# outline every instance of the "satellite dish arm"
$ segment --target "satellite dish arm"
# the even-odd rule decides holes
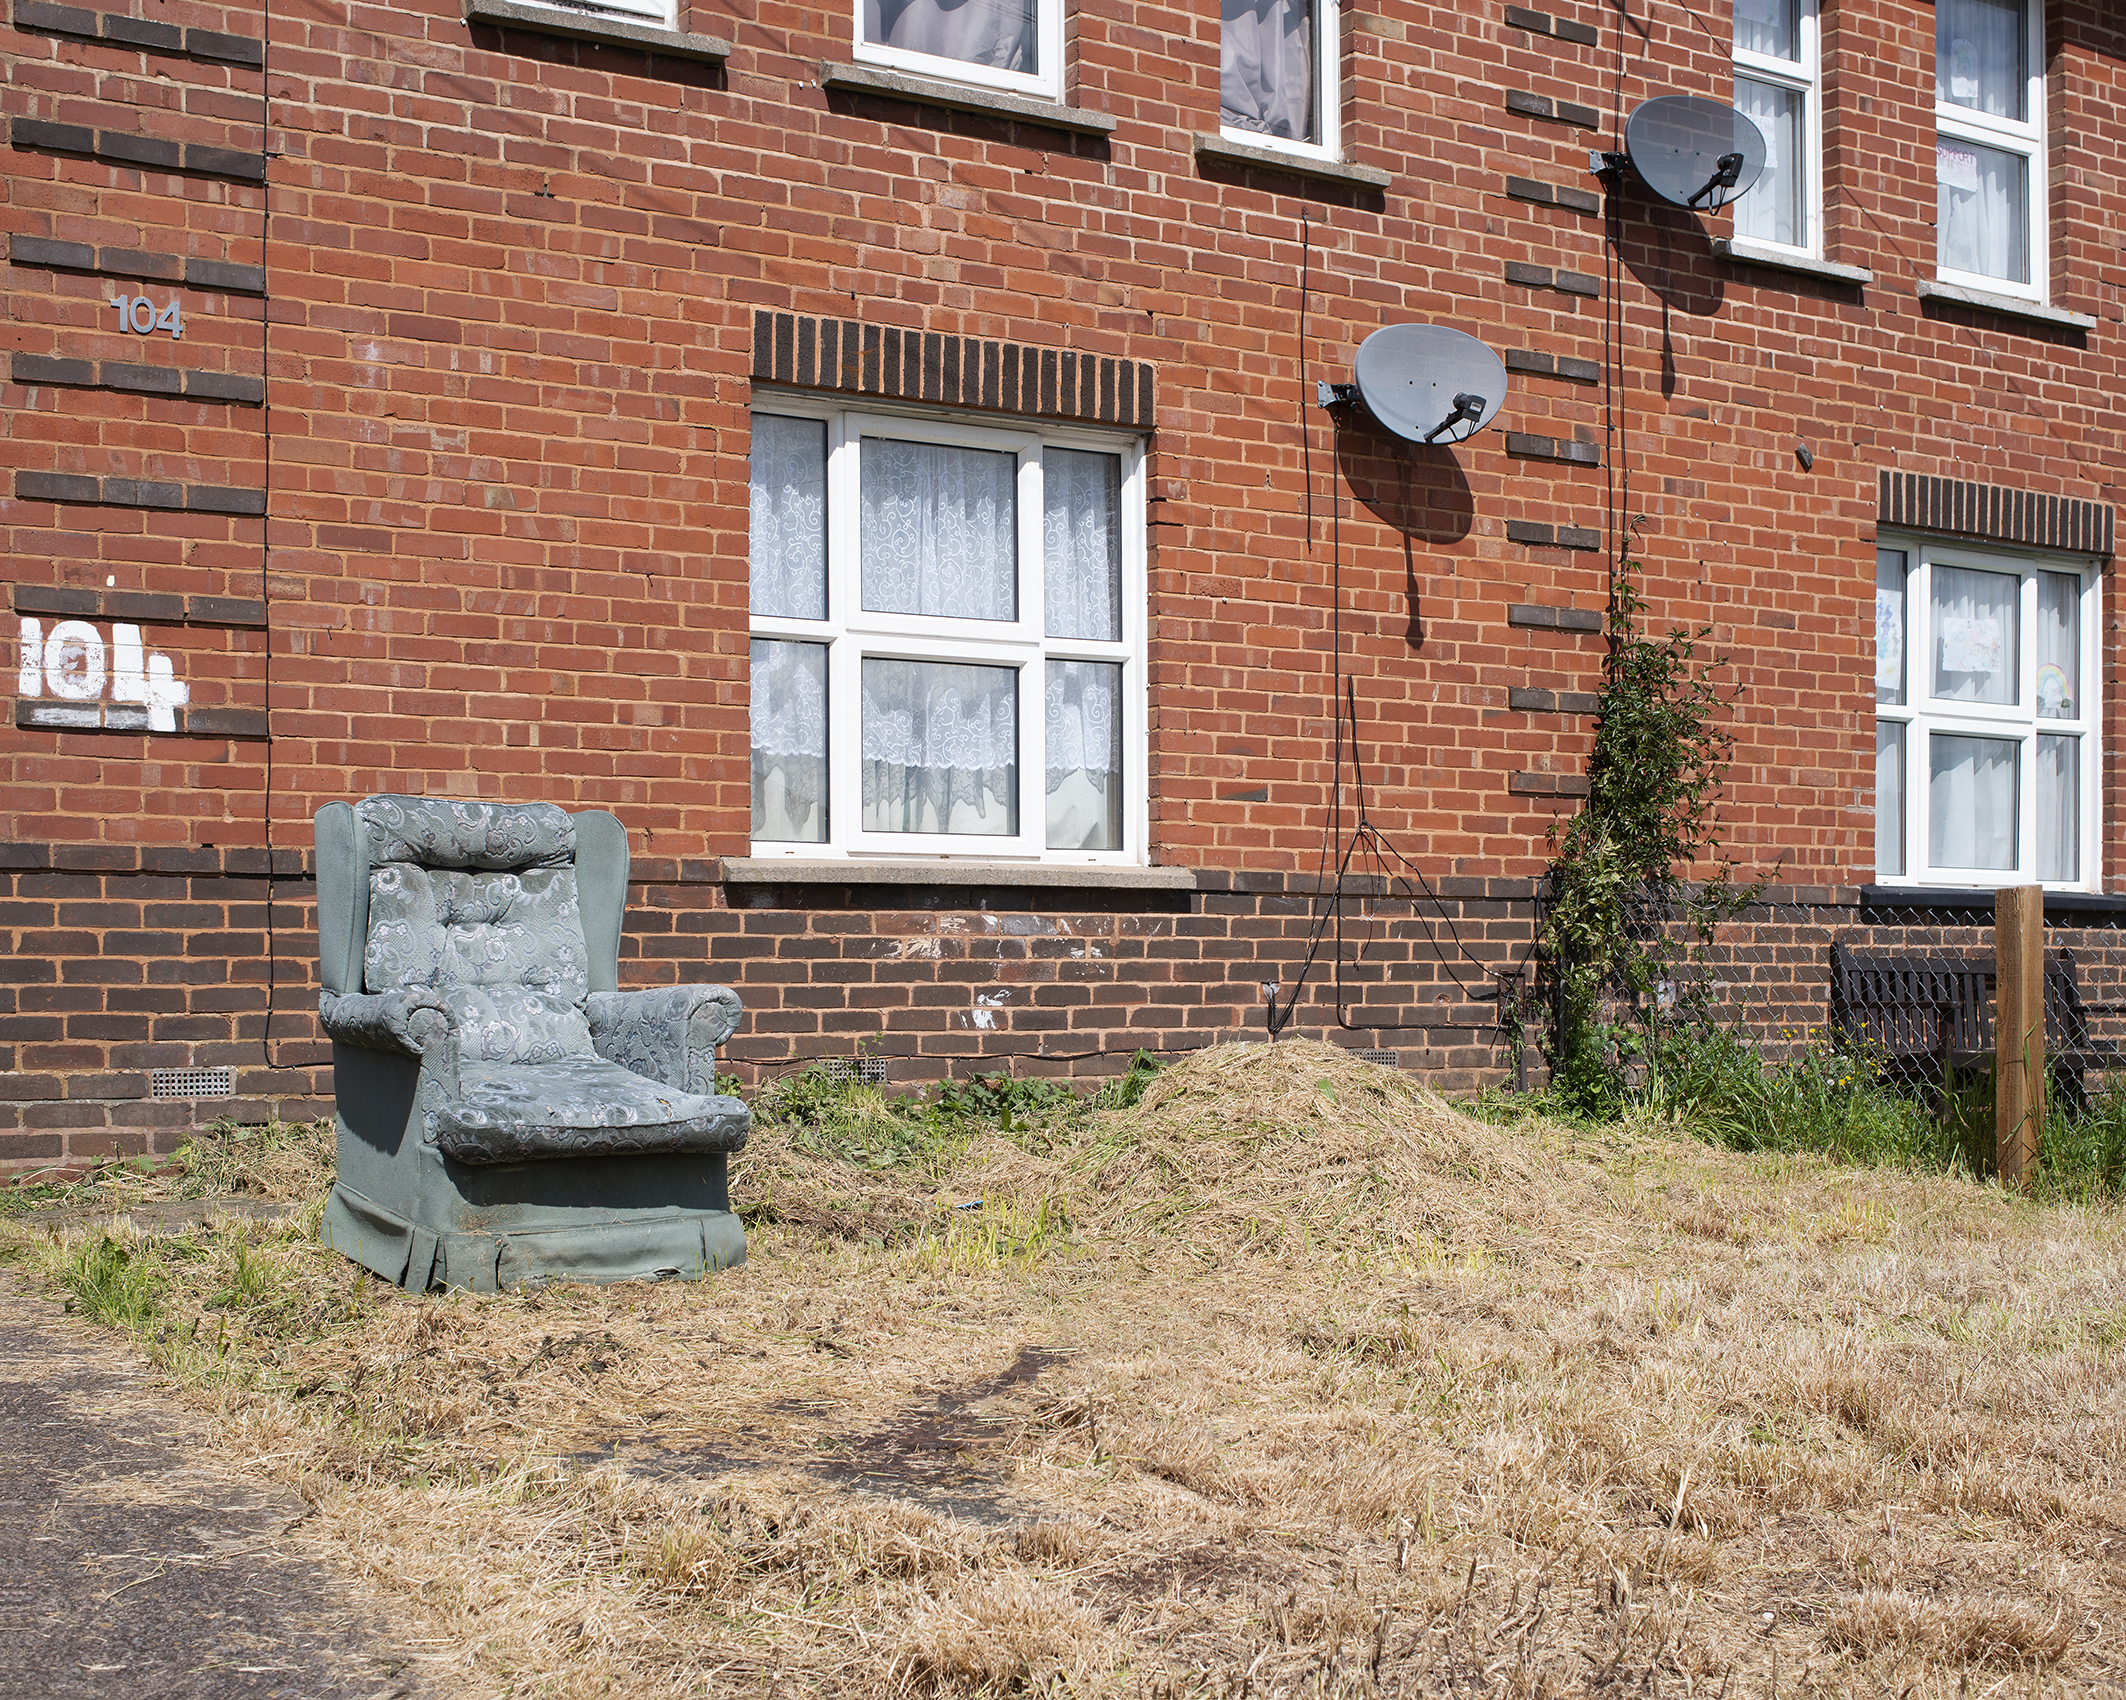
[[[1480,422],[1486,401],[1482,395],[1470,392],[1458,392],[1454,397],[1454,411],[1422,439],[1427,445],[1464,422],[1474,425]]]
[[[1731,189],[1738,183],[1746,156],[1738,150],[1719,156],[1716,171],[1712,178],[1690,198],[1687,205],[1693,209],[1706,197],[1720,190]],[[1717,206],[1725,203],[1716,201]]]

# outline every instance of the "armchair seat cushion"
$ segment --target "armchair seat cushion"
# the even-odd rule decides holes
[[[729,1152],[744,1148],[749,1114],[739,1099],[691,1093],[668,1087],[597,1056],[587,1056],[542,1063],[484,1064],[467,1060],[461,1068],[459,1098],[439,1104],[428,1116],[435,1142],[445,1155],[460,1163],[485,1165],[561,1157]]]

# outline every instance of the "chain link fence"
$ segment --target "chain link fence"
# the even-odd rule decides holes
[[[1894,1088],[1932,1095],[1956,1092],[1992,1070],[1996,989],[1993,898],[1987,891],[1966,902],[1936,898],[1922,903],[1785,900],[1753,904],[1702,940],[1673,915],[1658,922],[1679,962],[1673,1001],[1707,1013],[1745,1038],[1769,1061],[1793,1060],[1816,1048],[1849,1056]],[[2046,1045],[2055,1089],[2084,1102],[2113,1074],[2126,1073],[2126,914],[2110,908],[2048,908],[2045,927]]]

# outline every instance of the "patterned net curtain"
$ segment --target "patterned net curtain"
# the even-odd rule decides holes
[[[1037,689],[1045,741],[1045,843],[1052,848],[1110,850],[1122,848],[1122,666],[1111,660],[1049,654],[1035,670],[994,662],[864,654],[858,670],[855,738],[862,831],[1016,837],[1022,832],[1019,742],[1022,688]],[[1012,623],[1019,619],[1018,458],[1010,453],[867,436],[857,445],[860,499],[856,600],[861,612],[942,620]],[[757,638],[753,644],[753,837],[769,842],[824,843],[832,837],[827,806],[828,758],[839,717],[828,700],[828,644]],[[1048,448],[1043,454],[1042,605],[1050,650],[1071,643],[1119,643],[1123,636],[1120,460],[1113,454]],[[823,422],[759,415],[755,421],[752,479],[751,597],[756,617],[827,618],[826,434]]]

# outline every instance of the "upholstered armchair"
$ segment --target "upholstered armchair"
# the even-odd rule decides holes
[[[715,1053],[741,1015],[737,995],[722,986],[619,990],[617,968],[629,860],[623,826],[610,813],[377,796],[317,812],[316,840],[322,1024],[333,1045],[339,1172],[320,1227],[323,1241],[412,1292],[443,1286],[489,1290],[542,1280],[696,1276],[743,1260],[745,1237],[727,1202],[726,1157],[744,1146],[750,1116],[741,1101],[715,1093]]]

